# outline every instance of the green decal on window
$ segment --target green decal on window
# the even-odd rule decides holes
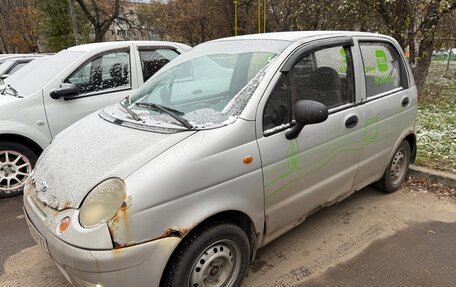
[[[384,72],[388,71],[388,64],[386,55],[385,51],[381,50],[376,50],[376,58],[378,69],[380,72]]]
[[[379,85],[386,84],[394,82],[394,78],[390,75],[386,75],[388,76],[375,77],[374,80],[376,85]]]
[[[376,67],[374,66],[365,66],[365,72],[367,73],[371,73],[376,71]]]
[[[298,152],[298,147],[297,142],[296,140],[292,140],[290,144],[287,151],[288,163],[288,168],[290,172],[298,170],[299,161]]]
[[[346,53],[344,48],[341,48],[339,51],[342,61],[343,65],[342,63],[340,67],[339,66],[338,72],[343,73],[345,73],[347,69],[347,62]]]

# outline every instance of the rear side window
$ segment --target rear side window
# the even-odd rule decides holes
[[[397,88],[401,88],[406,80],[404,76],[404,68],[400,56],[394,47],[387,43],[360,43],[360,47],[364,65],[364,71],[366,83],[366,94],[368,98],[383,93],[388,92]]]
[[[153,75],[165,65],[179,55],[175,50],[168,49],[144,50],[139,51],[140,57],[144,83]]]

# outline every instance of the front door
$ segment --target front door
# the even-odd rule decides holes
[[[80,92],[79,96],[69,100],[65,100],[62,98],[55,100],[50,97],[50,92],[54,87],[49,86],[43,89],[46,112],[51,133],[54,138],[59,132],[78,120],[95,111],[114,103],[118,102],[131,93],[132,86],[130,48],[125,48],[103,53],[90,59],[65,78],[61,82],[75,84],[80,88]]]
[[[262,159],[265,193],[265,212],[267,220],[267,230],[266,241],[270,241],[304,219],[306,214],[352,191],[359,160],[359,151],[362,147],[362,113],[356,105],[353,64],[350,44],[342,44],[312,50],[312,52],[303,52],[290,70],[276,75],[276,84],[269,96],[262,112],[261,124],[263,133],[258,141]],[[302,99],[318,101],[326,105],[330,113],[329,118],[323,123],[305,126],[297,138],[290,140],[286,140],[285,133],[293,123],[292,109],[295,102]]]

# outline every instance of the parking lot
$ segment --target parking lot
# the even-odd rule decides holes
[[[248,276],[244,282],[244,287],[266,286],[453,286],[456,273],[454,266],[456,233],[456,204],[453,198],[433,194],[420,187],[404,188],[393,194],[385,195],[370,187],[364,189],[337,205],[321,210],[309,218],[304,223],[259,251],[255,262],[251,264]],[[0,253],[0,286],[10,286],[63,287],[70,286],[50,260],[34,243],[28,232],[21,209],[21,198],[0,201],[0,221],[3,228],[0,238],[2,246]]]

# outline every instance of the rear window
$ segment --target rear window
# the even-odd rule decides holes
[[[366,85],[366,93],[367,97],[371,97],[380,94],[399,88],[403,87],[406,80],[404,76],[404,68],[400,56],[394,47],[387,43],[360,43],[360,47],[363,60]]]

